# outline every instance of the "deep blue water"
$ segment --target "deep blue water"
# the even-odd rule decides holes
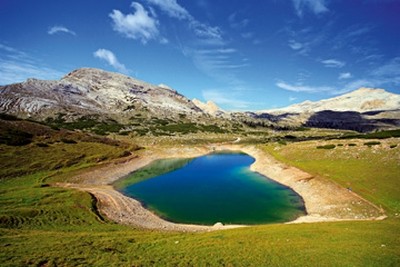
[[[219,221],[225,224],[258,224],[284,222],[292,220],[305,213],[304,203],[299,195],[289,188],[277,183],[270,179],[257,173],[250,171],[249,166],[255,161],[250,155],[235,153],[219,153],[199,157],[192,160],[177,161],[168,159],[157,161],[125,178],[116,188],[126,195],[141,201],[144,206],[166,220],[182,223],[189,223],[211,225]],[[158,173],[161,165],[161,172],[167,172],[148,179],[154,169]]]

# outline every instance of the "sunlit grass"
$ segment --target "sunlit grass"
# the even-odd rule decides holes
[[[296,143],[290,144],[286,146],[278,146],[268,145],[263,147],[269,152],[282,161],[297,167],[315,175],[319,175],[336,181],[344,187],[349,188],[363,197],[382,207],[390,214],[400,213],[400,148],[392,145],[400,143],[400,138],[382,140],[377,144],[371,147],[364,145],[364,140],[337,140],[325,141],[323,145],[328,146],[338,145],[332,149],[317,149],[321,142],[315,141]]]

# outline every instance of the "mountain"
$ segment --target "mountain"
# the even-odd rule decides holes
[[[197,118],[206,114],[191,101],[176,91],[165,86],[156,86],[119,74],[91,68],[83,68],[71,72],[58,81],[46,81],[34,79],[29,79],[25,82],[0,87],[0,112],[16,115],[23,118],[30,118],[41,120],[60,114],[66,114],[70,116],[95,115],[114,119],[121,122],[138,113],[148,116],[154,116],[166,118],[178,118],[182,115]]]
[[[336,97],[315,102],[308,101],[285,108],[256,112],[226,112],[210,101],[204,103],[196,99],[191,100],[165,85],[153,85],[124,75],[91,68],[82,68],[73,71],[57,81],[29,79],[25,82],[0,86],[0,113],[47,123],[55,127],[71,129],[83,129],[105,134],[112,132],[163,135],[203,131],[222,132],[237,132],[247,127],[258,128],[291,129],[304,126],[309,127],[341,129],[348,129],[363,132],[379,129],[400,127],[400,95],[387,92],[382,89],[361,88],[355,91]]]
[[[284,114],[282,113],[294,113],[317,112],[326,110],[337,111],[351,111],[363,113],[364,112],[388,110],[393,110],[400,109],[400,95],[387,92],[383,89],[362,88],[340,96],[315,102],[307,101],[299,104],[295,104],[285,108],[263,111],[260,113]]]
[[[255,112],[254,117],[261,118],[274,122],[283,127],[297,127],[301,126],[321,128],[327,128],[355,130],[361,132],[366,132],[384,128],[395,128],[400,126],[400,95],[388,92],[383,89],[361,88],[352,92],[336,97],[315,102],[307,101],[299,104],[295,104],[285,108]]]
[[[212,115],[213,116],[217,116],[222,117],[228,113],[218,107],[213,101],[208,101],[205,103],[197,99],[193,99],[192,101],[195,105],[208,114]]]

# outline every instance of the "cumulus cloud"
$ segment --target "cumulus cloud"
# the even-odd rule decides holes
[[[336,90],[332,87],[326,86],[314,86],[296,85],[292,85],[282,81],[276,83],[276,86],[282,89],[289,91],[297,92],[314,93],[326,92],[330,92]]]
[[[163,43],[167,41],[163,38],[160,38],[160,34],[158,28],[159,23],[154,14],[150,15],[144,8],[141,4],[136,2],[132,2],[131,6],[135,9],[135,13],[124,15],[121,11],[117,10],[113,10],[109,15],[112,20],[113,24],[113,29],[121,34],[126,37],[131,39],[140,40],[144,44],[151,40],[155,40],[159,39]]]
[[[54,26],[49,28],[48,33],[49,35],[53,35],[57,33],[65,33],[70,34],[75,36],[76,34],[75,32],[63,26]]]
[[[120,63],[115,55],[112,51],[105,49],[99,49],[93,53],[94,57],[98,58],[105,61],[106,62],[117,70],[122,73],[127,73],[129,72],[125,66],[125,65]]]
[[[304,13],[304,10],[308,9],[316,15],[320,15],[321,14],[329,11],[329,10],[326,5],[326,0],[292,0],[293,3],[297,14],[300,17],[302,17]]]
[[[338,79],[341,80],[348,79],[352,78],[352,74],[348,72],[344,73],[340,73]]]
[[[322,60],[321,63],[322,63],[326,66],[324,67],[333,68],[341,68],[345,66],[346,64],[345,62],[337,60],[338,59],[328,59],[326,60]]]

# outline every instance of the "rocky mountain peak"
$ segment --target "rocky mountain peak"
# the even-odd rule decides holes
[[[221,109],[212,101],[210,101],[210,100],[205,103],[197,99],[193,99],[192,102],[198,107],[204,111],[204,112],[209,114],[213,116],[220,115],[224,114],[226,112]]]
[[[351,92],[332,98],[314,102],[310,101],[305,101],[301,103],[292,105],[285,108],[263,111],[263,113],[286,113],[290,112],[294,113],[317,112],[325,110],[338,111],[344,111],[365,112],[385,110],[393,110],[400,109],[400,95],[391,93],[384,90],[385,89],[367,88],[363,87]]]
[[[57,113],[78,114],[103,114],[117,119],[132,116],[128,114],[140,112],[168,117],[178,117],[182,112],[189,117],[201,116],[205,114],[188,99],[172,89],[153,85],[124,75],[92,68],[81,68],[71,72],[58,81],[49,81],[30,79],[22,83],[4,86],[0,87],[0,112],[15,114],[22,117],[31,117],[42,119]]]

